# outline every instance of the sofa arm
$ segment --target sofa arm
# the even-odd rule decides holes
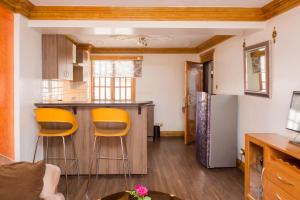
[[[43,180],[44,184],[40,197],[47,200],[63,200],[65,199],[63,195],[58,193],[57,192],[57,188],[59,181],[61,173],[61,172],[60,168],[54,165],[48,164],[46,164],[46,168],[45,173]]]

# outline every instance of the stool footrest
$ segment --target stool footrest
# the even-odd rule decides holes
[[[98,157],[95,159],[104,159],[117,160],[123,160],[123,158],[115,157]],[[128,157],[125,157],[124,160],[128,160]]]
[[[56,157],[49,157],[46,159],[51,160],[65,160],[64,158]],[[66,160],[78,160],[77,158],[66,158]]]

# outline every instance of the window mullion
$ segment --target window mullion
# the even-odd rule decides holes
[[[113,76],[111,79],[111,100],[114,101],[115,101],[115,79]]]

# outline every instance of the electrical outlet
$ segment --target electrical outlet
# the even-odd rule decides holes
[[[240,150],[240,155],[245,156],[245,151],[242,147]]]

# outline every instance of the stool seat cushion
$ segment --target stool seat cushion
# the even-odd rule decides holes
[[[75,131],[71,129],[65,130],[67,129],[48,129],[42,128],[41,130],[40,128],[39,136],[53,137],[68,136],[73,134],[74,132]]]
[[[128,133],[128,129],[121,129],[111,128],[107,129],[97,128],[95,130],[95,136],[110,137],[119,137],[126,136]]]

